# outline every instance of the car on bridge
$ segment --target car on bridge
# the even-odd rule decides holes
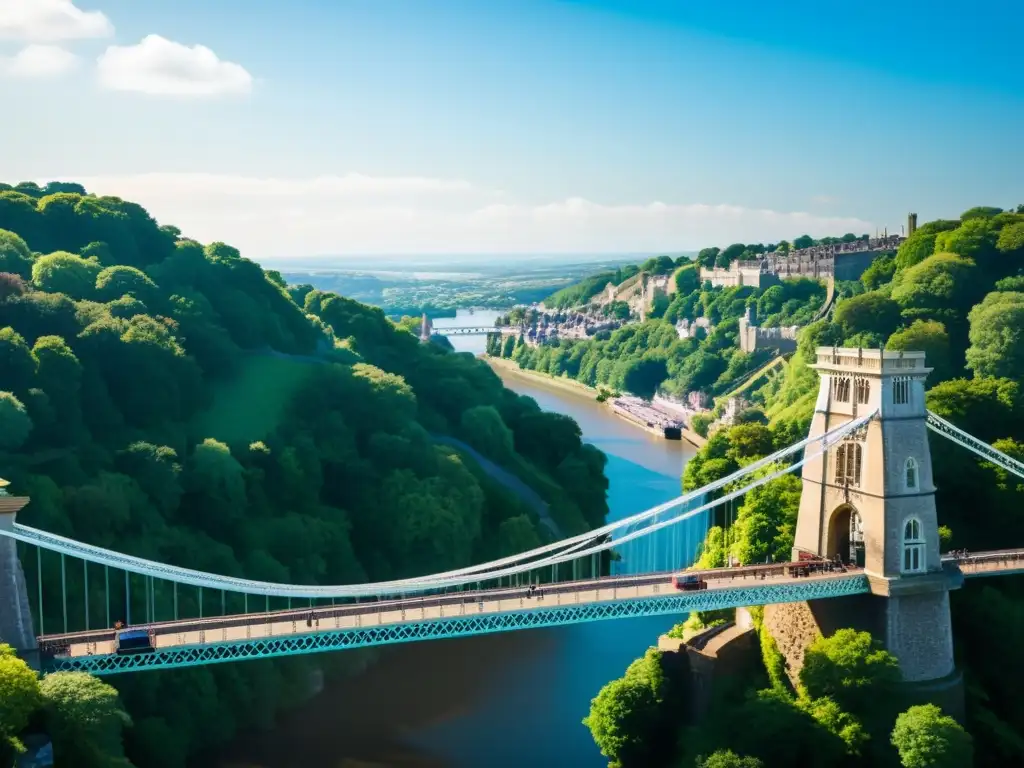
[[[151,630],[139,629],[118,630],[115,635],[114,646],[115,653],[123,655],[145,653],[152,653],[156,651],[155,640],[155,634]]]
[[[677,590],[686,591],[693,591],[708,589],[708,583],[697,574],[682,574],[673,576],[673,585]]]

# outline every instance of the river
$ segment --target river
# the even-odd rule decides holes
[[[271,768],[413,766],[437,768],[520,768],[531,764],[599,768],[607,765],[581,722],[601,685],[618,676],[683,615],[619,620],[469,638],[408,644],[384,649],[375,665],[356,677],[327,685],[326,690],[269,734],[248,741],[233,751],[238,759],[229,765]],[[535,399],[544,409],[567,414],[579,423],[585,440],[606,452],[608,463],[610,521],[622,518],[678,496],[682,469],[694,450],[688,443],[659,439],[619,418],[592,399],[514,372],[500,371],[507,387]],[[618,568],[627,571],[669,566],[665,558],[670,548],[666,537],[664,548],[627,549]],[[492,324],[497,313],[480,310],[435,322],[435,328]],[[706,528],[706,517],[684,524],[685,547],[694,552]],[[483,352],[485,337],[451,337],[458,351]]]

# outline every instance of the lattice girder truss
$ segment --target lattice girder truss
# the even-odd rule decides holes
[[[260,658],[268,658],[435,639],[462,637],[516,630],[562,626],[592,621],[717,610],[749,606],[832,598],[867,593],[869,589],[867,578],[861,574],[843,577],[690,592],[675,592],[649,597],[535,608],[508,612],[457,616],[421,621],[410,621],[362,628],[330,629],[273,637],[260,637],[237,641],[162,648],[153,653],[130,655],[105,654],[53,657],[46,662],[47,671],[84,671],[100,676],[132,671],[177,668]],[[472,606],[466,606],[466,613],[471,614]]]

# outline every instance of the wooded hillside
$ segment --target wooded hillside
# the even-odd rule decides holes
[[[431,436],[459,438],[537,490],[565,535],[600,525],[606,516],[604,454],[581,443],[577,424],[505,389],[488,365],[419,340],[372,308],[330,293],[293,287],[223,243],[199,244],[171,226],[160,226],[144,208],[117,198],[92,196],[76,184],[0,186],[0,471],[16,492],[33,498],[18,521],[83,541],[181,566],[275,582],[337,584],[412,576],[463,566],[538,545],[547,534],[533,509],[496,484],[470,457]],[[303,694],[312,665],[359,663],[342,654],[283,662],[259,662],[117,678],[116,682],[135,724],[127,733],[128,754],[144,766],[182,766],[187,756],[220,744],[242,727],[264,725]],[[59,632],[62,624],[59,562],[46,561],[45,627]],[[102,623],[102,580],[91,580],[92,627]],[[70,624],[82,625],[84,608],[80,600],[69,600]],[[82,573],[68,572],[68,593],[82,595]],[[141,587],[132,616],[146,615]],[[36,578],[34,557],[24,564],[30,585]],[[181,612],[197,608],[183,591]]]

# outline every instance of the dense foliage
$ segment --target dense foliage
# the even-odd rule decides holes
[[[972,739],[960,724],[933,705],[918,705],[897,716],[891,739],[892,743],[897,749],[904,768],[959,768],[973,764],[973,750]]]
[[[535,545],[550,535],[539,523],[539,509],[499,485],[459,444],[470,447],[533,489],[565,535],[603,523],[606,511],[603,453],[582,444],[577,424],[503,388],[499,378],[481,361],[424,343],[376,309],[312,288],[288,290],[279,274],[264,271],[225,243],[198,244],[170,226],[159,226],[142,207],[116,198],[92,196],[76,185],[20,186],[0,190],[0,464],[14,491],[32,497],[19,521],[72,538],[176,565],[276,582],[341,584],[409,576],[468,565]],[[199,751],[217,746],[241,728],[268,725],[278,711],[306,697],[313,665],[352,666],[366,661],[357,653],[274,662],[256,662],[125,677],[115,682],[135,725],[127,733],[127,752],[140,765],[174,768]],[[62,630],[60,562],[44,556],[44,615],[35,617],[38,629]],[[114,617],[139,622],[151,618],[140,580],[127,596],[112,585]],[[54,728],[75,728],[76,692],[48,679]],[[85,626],[82,569],[67,572],[69,628]],[[92,627],[103,624],[103,577],[89,579]],[[180,590],[180,614],[197,615],[200,597],[195,590]],[[169,619],[170,586],[157,584],[154,603]],[[29,583],[35,583],[35,558],[24,558]],[[206,614],[220,610],[220,598],[207,595]],[[6,727],[18,731],[17,713]]]
[[[686,469],[684,485],[691,489],[728,475],[738,467],[806,435],[818,386],[818,376],[808,365],[817,346],[885,346],[890,349],[925,350],[930,368],[928,408],[1014,457],[1024,457],[1024,397],[1019,383],[1024,377],[1024,335],[1020,334],[1024,291],[1024,207],[1013,213],[979,207],[965,213],[961,220],[926,223],[901,246],[895,257],[881,256],[864,275],[860,286],[843,286],[834,317],[810,324],[801,331],[798,349],[781,374],[751,394],[767,417],[768,424],[744,423],[715,433]],[[1005,577],[985,584],[971,583],[951,595],[955,643],[967,680],[967,726],[970,736],[934,707],[914,707],[897,717],[883,691],[896,681],[892,657],[877,648],[868,637],[846,629],[809,647],[796,691],[789,691],[781,656],[766,632],[762,632],[762,648],[771,690],[727,697],[701,727],[701,733],[727,732],[700,744],[696,755],[724,748],[760,758],[767,767],[813,764],[821,758],[798,751],[821,737],[803,720],[806,730],[795,732],[801,711],[843,744],[829,765],[967,766],[973,763],[984,768],[1024,763],[1024,710],[1015,684],[1024,672],[1024,658],[1015,640],[1024,625],[1024,585],[1020,577]],[[1024,539],[1022,482],[937,436],[930,440],[943,547],[995,550]],[[761,562],[767,557],[788,558],[799,501],[800,480],[787,475],[750,492],[709,530],[699,564],[702,568],[724,564],[730,555],[741,563]],[[693,750],[682,749],[686,768],[694,764]],[[744,722],[742,733],[728,733],[728,723]],[[770,711],[771,730],[760,725]],[[826,754],[831,748],[826,741],[816,742]]]
[[[620,768],[653,764],[671,750],[675,723],[673,715],[680,705],[679,684],[664,667],[663,654],[654,648],[632,663],[622,678],[612,681],[602,689],[592,703],[589,715],[583,722],[591,731],[602,754],[609,758],[609,768]]]
[[[122,745],[122,730],[131,723],[121,704],[117,691],[99,680],[83,673],[54,673],[42,679],[6,645],[0,645],[0,764],[8,766],[26,749],[17,736],[33,722],[36,729],[45,729],[52,741],[57,764],[88,768],[129,768]]]

